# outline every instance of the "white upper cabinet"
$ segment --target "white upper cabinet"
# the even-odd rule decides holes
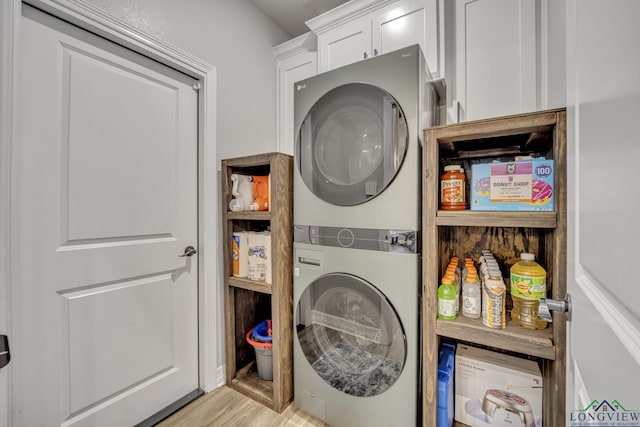
[[[363,16],[352,21],[346,23],[329,31],[319,34],[318,39],[319,71],[323,72],[365,59],[372,56],[371,47],[371,20],[369,16]]]
[[[294,83],[318,74],[316,43],[316,36],[312,33],[307,33],[273,48],[276,57],[278,77],[277,86],[277,140],[277,151],[294,156],[295,131],[293,122],[294,118]]]
[[[400,0],[392,1],[352,0],[306,23],[318,36],[318,56],[319,72],[323,72],[414,44],[420,44],[431,72],[434,78],[444,78],[444,34],[442,22],[443,0]]]
[[[458,121],[465,121],[532,111],[538,109],[537,97],[539,90],[537,82],[537,39],[536,0],[455,0],[455,79],[453,87],[454,108],[457,107]]]
[[[389,52],[415,44],[419,44],[423,52],[433,78],[444,78],[444,60],[443,37],[440,32],[442,28],[439,12],[438,2],[434,0],[429,1],[421,0],[406,0],[391,4],[372,16],[372,55]]]

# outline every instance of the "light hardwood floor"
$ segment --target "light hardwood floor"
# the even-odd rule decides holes
[[[280,414],[258,403],[228,387],[224,386],[197,399],[176,413],[159,423],[157,427],[285,427],[330,427],[329,425],[315,418],[296,408],[293,403]]]

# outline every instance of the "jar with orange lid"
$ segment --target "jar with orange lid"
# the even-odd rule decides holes
[[[449,165],[444,167],[444,173],[441,177],[441,185],[440,198],[441,202],[440,207],[443,210],[463,210],[467,208],[466,195],[466,176],[462,167],[458,165]]]
[[[463,283],[462,292],[462,313],[465,317],[472,318],[479,318],[481,314],[481,293],[480,286],[475,269],[469,271]]]

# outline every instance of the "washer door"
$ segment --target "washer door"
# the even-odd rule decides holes
[[[333,388],[357,397],[373,396],[383,393],[397,381],[403,369],[407,350],[405,334],[397,313],[382,293],[367,281],[352,275],[340,273],[332,273],[316,279],[302,294],[297,307],[297,336],[304,355],[316,373]]]
[[[408,139],[406,119],[399,105],[391,95],[378,87],[361,83],[354,83],[338,87],[328,92],[317,101],[306,116],[301,125],[296,146],[299,172],[308,188],[321,199],[334,205],[351,206],[366,202],[384,191],[399,171],[406,152]]]

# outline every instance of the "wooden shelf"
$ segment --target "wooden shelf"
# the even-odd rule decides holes
[[[463,316],[458,316],[454,321],[436,319],[436,331],[439,336],[460,340],[524,354],[554,360],[556,356],[552,328],[548,327],[542,330],[530,330],[515,324],[508,318],[506,329],[494,329],[486,327],[480,319],[471,319]]]
[[[232,276],[227,278],[227,283],[231,286],[244,289],[263,293],[268,294],[272,294],[272,285],[262,281],[257,281]]]
[[[557,216],[555,212],[494,212],[463,210],[461,211],[452,211],[438,210],[435,220],[435,224],[439,226],[483,226],[506,227],[554,228],[556,228],[557,220]]]
[[[252,362],[237,372],[235,377],[231,382],[230,387],[251,398],[267,406],[272,406],[273,400],[273,382],[264,380],[259,377],[256,369],[255,362]]]
[[[271,212],[267,211],[251,211],[235,212],[227,211],[227,218],[230,220],[258,220],[267,221],[271,220]]]
[[[259,154],[240,157],[228,159],[225,160],[226,166],[236,169],[241,170],[246,170],[252,168],[264,168],[268,169],[269,165],[273,158],[275,153],[265,153],[263,154]]]

